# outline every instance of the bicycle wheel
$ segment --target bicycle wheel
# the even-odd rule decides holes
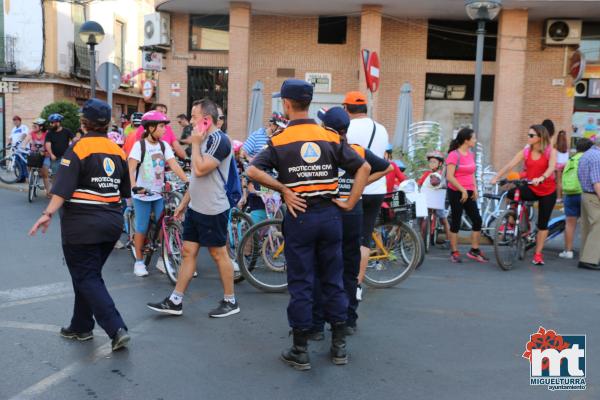
[[[35,195],[36,181],[35,177],[37,176],[32,173],[29,177],[28,190],[28,202],[30,203],[32,202]]]
[[[127,245],[134,260],[136,259],[135,248],[134,244],[135,228],[135,218],[134,209],[131,207],[126,215],[127,223]]]
[[[431,229],[431,216],[428,215],[428,216],[422,219],[421,222],[421,232],[424,245],[425,249],[425,253],[429,252],[431,240],[430,241]]]
[[[372,287],[379,288],[386,288],[394,286],[407,279],[420,262],[422,249],[420,241],[422,239],[418,232],[408,224],[399,220],[398,222],[388,222],[377,225],[374,231],[379,242],[383,244],[383,249],[378,248],[374,257],[376,261],[368,266],[365,276],[365,283]]]
[[[519,236],[519,231],[515,223],[516,219],[516,214],[514,210],[507,210],[497,218],[493,236],[494,248],[495,257],[498,265],[504,270],[508,270],[512,269],[513,264],[518,255],[521,240]]]
[[[171,220],[165,224],[165,235],[162,242],[162,256],[164,263],[167,277],[174,286],[177,281],[180,268],[181,267],[183,243],[182,236],[183,229],[181,223]]]
[[[283,250],[284,244],[282,230],[282,219],[273,219],[264,221],[251,227],[244,235],[238,248],[237,259],[242,274],[246,280],[255,287],[263,291],[272,293],[283,292],[287,289],[287,268]]]
[[[15,183],[20,175],[20,171],[16,162],[12,155],[7,155],[7,150],[2,150],[0,153],[1,154],[0,161],[0,181],[9,184]]]
[[[144,264],[148,267],[150,267],[151,263],[155,250],[155,244],[158,235],[160,235],[160,232],[157,226],[151,218],[146,237],[145,245],[143,247]]]
[[[236,260],[237,256],[237,250],[244,235],[250,228],[252,226],[253,222],[250,216],[243,212],[237,209],[233,209],[231,212],[230,220],[227,231],[227,249],[229,256],[232,260]],[[240,271],[234,271],[234,283],[243,282],[244,278]]]

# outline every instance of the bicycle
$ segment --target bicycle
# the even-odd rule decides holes
[[[527,251],[536,246],[537,227],[531,228],[531,220],[529,216],[530,211],[534,202],[524,201],[520,199],[520,187],[532,183],[526,180],[501,180],[500,185],[514,184],[516,187],[513,201],[511,200],[509,208],[505,210],[497,220],[494,232],[494,249],[495,257],[499,266],[504,270],[511,270],[515,259],[523,260]],[[551,220],[548,227],[549,233],[546,241],[553,239],[565,231],[565,217],[563,216]],[[506,253],[506,257],[502,256]]]
[[[266,292],[273,293],[285,292],[287,289],[287,267],[284,254],[284,240],[282,230],[282,219],[268,219],[252,226],[244,235],[237,249],[237,260],[242,276],[252,285],[258,289]]]
[[[167,183],[164,190],[161,194],[164,199],[164,209],[156,223],[152,217],[142,250],[144,265],[150,266],[153,256],[158,249],[161,249],[161,256],[163,260],[167,277],[174,286],[176,284],[178,275],[182,260],[182,236],[183,228],[181,222],[173,217],[178,204],[171,188]]]
[[[0,150],[0,181],[9,184],[16,183],[19,177],[27,175],[26,167],[27,163],[27,158],[28,151],[19,147],[19,142],[17,145],[8,147]]]
[[[410,225],[409,221],[415,220],[416,216],[415,204],[407,202],[404,192],[399,191],[387,194],[384,200],[387,206],[383,208],[379,219],[372,234],[373,243],[364,280],[367,285],[377,288],[385,288],[392,287],[407,279],[422,261],[423,248],[419,232]]]
[[[253,224],[251,217],[236,207],[230,209],[228,214],[227,237],[226,245],[229,256],[232,260],[237,260],[237,250],[244,235],[250,228]],[[238,283],[244,280],[244,277],[241,273],[241,271],[234,271],[234,282]]]

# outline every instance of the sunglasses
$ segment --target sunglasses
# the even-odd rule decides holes
[[[535,134],[528,134],[528,137],[531,138],[537,137],[537,135]]]

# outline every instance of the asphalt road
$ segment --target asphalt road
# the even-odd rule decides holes
[[[346,366],[333,366],[328,357],[328,341],[309,345],[313,370],[304,373],[289,368],[278,359],[281,350],[290,344],[285,311],[287,295],[263,294],[244,282],[236,287],[242,311],[238,315],[218,320],[208,319],[207,312],[214,307],[222,294],[215,268],[204,251],[199,262],[200,274],[185,297],[183,317],[161,317],[146,308],[144,303],[161,299],[173,290],[166,277],[153,268],[148,278],[136,278],[132,273],[132,261],[126,250],[114,250],[104,270],[105,281],[130,329],[132,341],[128,350],[112,354],[108,336],[96,329],[94,341],[79,343],[60,338],[58,329],[69,322],[73,299],[68,272],[62,261],[58,221],[54,221],[48,234],[29,239],[25,234],[44,207],[45,199],[28,204],[25,193],[0,190],[0,234],[2,245],[0,275],[0,399],[152,399],[424,399],[600,399],[600,284],[600,273],[577,269],[574,262],[564,262],[556,257],[557,251],[548,251],[544,268],[524,263],[505,273],[494,264],[450,264],[443,251],[433,251],[423,266],[398,288],[367,291],[360,308],[359,331],[349,339],[350,363]],[[547,388],[529,386],[529,363],[521,357],[526,343],[540,325],[563,334],[587,334],[587,390],[582,392],[549,392]]]

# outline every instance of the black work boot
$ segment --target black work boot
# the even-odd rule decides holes
[[[289,365],[298,370],[310,370],[311,366],[307,349],[307,332],[299,329],[293,329],[293,347],[282,352],[281,357],[282,360]]]
[[[347,355],[345,334],[346,324],[345,322],[339,322],[332,324],[332,342],[330,352],[332,358],[332,362],[337,365],[344,365],[348,363],[348,359]]]

